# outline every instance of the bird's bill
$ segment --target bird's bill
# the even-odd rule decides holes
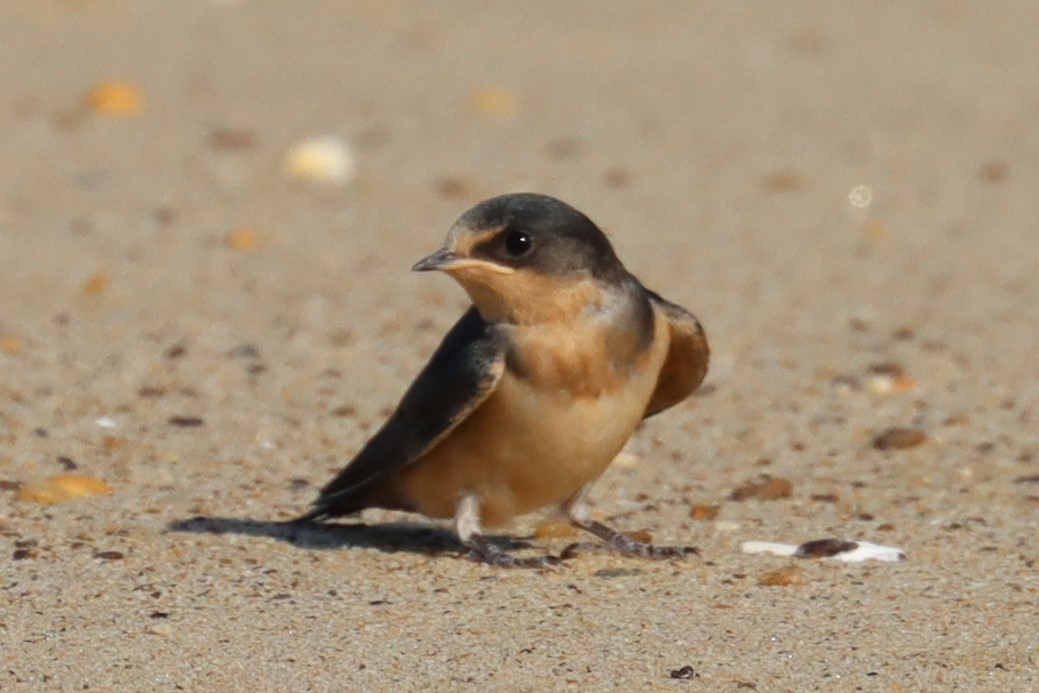
[[[449,274],[467,270],[474,270],[480,272],[490,272],[500,274],[511,274],[514,270],[510,267],[480,259],[465,257],[447,248],[442,248],[420,260],[412,266],[412,271],[442,271]]]
[[[413,265],[412,271],[428,271],[443,270],[462,259],[460,255],[446,248],[442,248],[421,259]]]

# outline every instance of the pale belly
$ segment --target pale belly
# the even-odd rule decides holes
[[[594,396],[579,396],[537,388],[507,372],[493,394],[445,440],[401,473],[397,489],[414,503],[416,511],[431,517],[452,517],[458,498],[473,493],[480,502],[482,523],[494,525],[543,507],[560,505],[602,474],[622,448],[641,420],[656,383],[664,354],[655,349],[618,387]]]

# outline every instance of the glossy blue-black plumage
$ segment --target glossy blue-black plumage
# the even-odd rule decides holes
[[[458,425],[493,389],[502,374],[505,351],[503,340],[494,327],[483,320],[475,308],[470,308],[448,333],[430,360],[404,395],[396,410],[347,467],[323,488],[312,511],[299,519],[305,520],[349,514],[369,506],[372,493],[377,492],[379,482],[393,471],[416,460]]]

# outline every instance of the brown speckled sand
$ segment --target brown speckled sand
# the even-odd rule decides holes
[[[895,3],[522,3],[167,2],[15,0],[0,4],[0,690],[652,690],[1034,690],[1039,688],[1039,207],[1039,10],[1032,0],[986,5],[948,0]],[[501,571],[463,560],[448,535],[417,518],[372,512],[368,528],[289,532],[271,523],[296,515],[374,430],[467,302],[448,278],[408,273],[410,263],[438,246],[453,218],[479,199],[514,189],[553,193],[587,212],[610,233],[622,258],[647,284],[700,315],[716,355],[703,394],[646,424],[592,494],[598,517],[664,541],[697,543],[703,556],[672,564],[585,555],[552,572]],[[904,548],[907,562],[847,564],[743,554],[742,541],[800,542],[832,536]],[[341,185],[290,179],[282,161],[295,143],[328,134],[351,143],[356,177]],[[114,491],[48,506],[18,499],[17,488],[72,468]],[[730,494],[766,474],[789,483],[790,497],[735,499]],[[905,447],[872,444],[889,427],[923,431]],[[83,102],[97,82],[115,82],[108,106]],[[544,539],[531,550],[560,551],[571,538]],[[510,528],[530,537],[537,517]]]

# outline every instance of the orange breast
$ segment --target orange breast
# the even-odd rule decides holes
[[[647,349],[619,367],[605,351],[607,342],[601,327],[591,323],[587,330],[575,330],[573,325],[563,325],[556,329],[528,329],[517,335],[517,352],[529,355],[514,371],[507,371],[493,394],[439,445],[400,473],[398,488],[422,514],[433,517],[452,517],[459,497],[472,492],[481,500],[482,521],[491,526],[542,507],[561,504],[600,475],[622,448],[641,419],[667,352],[666,327],[657,315],[657,337]]]

